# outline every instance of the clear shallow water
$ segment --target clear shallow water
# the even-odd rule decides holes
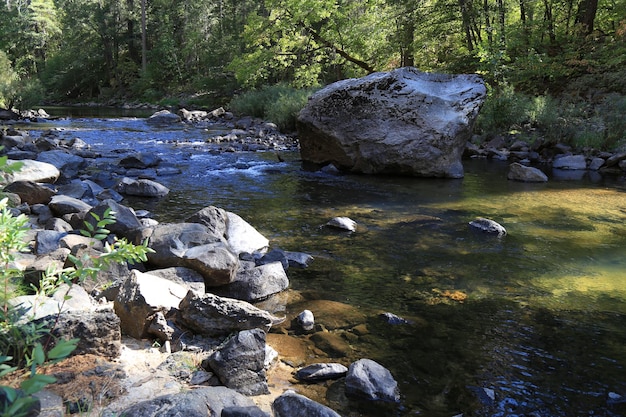
[[[357,354],[377,360],[391,370],[400,383],[404,407],[393,414],[402,415],[451,416],[457,414],[487,416],[626,416],[626,403],[617,395],[626,396],[626,188],[624,179],[584,175],[580,180],[568,181],[555,174],[547,184],[525,184],[506,181],[506,164],[486,161],[465,161],[466,177],[461,180],[329,175],[302,171],[297,153],[282,153],[285,162],[280,162],[274,153],[216,153],[202,143],[212,133],[202,129],[152,129],[141,118],[59,120],[46,126],[64,129],[62,137],[79,137],[115,159],[117,148],[155,152],[184,171],[181,175],[157,178],[172,190],[167,198],[154,202],[128,201],[132,207],[151,209],[159,221],[180,221],[202,207],[212,204],[240,214],[282,249],[309,252],[317,258],[307,270],[288,271],[294,289],[313,292],[318,298],[339,301],[365,309],[388,311],[414,320],[414,326],[386,326],[374,319],[367,323],[371,335],[352,342]],[[472,232],[467,223],[478,216],[492,218],[507,228],[508,236],[499,239]],[[330,231],[320,226],[334,216],[348,216],[358,222],[359,230],[353,234]],[[362,411],[362,415],[386,415],[379,411]]]

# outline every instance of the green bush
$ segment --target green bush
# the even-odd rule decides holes
[[[573,101],[559,100],[549,95],[531,97],[507,87],[496,93],[490,92],[476,122],[475,130],[483,139],[520,129],[531,138],[541,137],[547,142],[555,143],[559,142],[568,144],[576,148],[591,148],[601,150],[614,150],[626,145],[626,97],[617,94],[609,95],[598,104],[592,105],[584,101]]]
[[[609,95],[596,110],[598,114],[603,116],[606,130],[605,144],[607,149],[611,150],[620,148],[626,145],[626,97],[617,95]]]
[[[12,290],[17,280],[23,278],[22,271],[14,266],[20,252],[27,249],[25,238],[28,228],[28,218],[22,214],[14,217],[7,206],[7,198],[0,200],[0,316],[0,378],[13,375],[19,383],[19,389],[9,385],[0,385],[0,417],[19,417],[27,415],[37,400],[33,395],[55,381],[54,377],[37,372],[42,367],[63,360],[77,347],[78,339],[64,340],[53,337],[54,328],[24,320],[24,312],[9,303],[14,294]],[[43,296],[55,291],[63,283],[68,284],[68,291],[63,300],[69,299],[68,293],[71,286],[97,274],[113,263],[146,261],[146,253],[152,251],[145,245],[134,245],[123,239],[115,240],[113,244],[105,243],[105,251],[97,256],[85,254],[82,258],[69,256],[74,266],[58,270],[47,270],[36,290],[37,295]],[[95,223],[85,222],[86,229],[80,233],[98,240],[104,240],[110,232],[105,227],[114,222],[114,214],[108,209],[101,218],[92,213]],[[16,169],[0,158],[0,173]],[[58,313],[62,312],[62,305]]]
[[[18,82],[19,78],[17,74],[14,70],[11,62],[4,51],[0,50],[0,108],[7,108],[12,106],[18,87]]]
[[[516,93],[512,87],[506,86],[499,91],[490,91],[478,117],[476,123],[476,128],[479,133],[486,137],[490,137],[500,133],[509,131],[514,126],[521,126],[529,121],[529,115],[530,101],[528,97],[522,94]]]
[[[273,122],[283,131],[294,131],[296,126],[296,121],[299,111],[306,105],[308,98],[316,89],[296,89],[285,84],[277,84],[277,85],[266,87],[256,90],[252,90],[236,96],[230,103],[230,108],[237,113],[266,119]]]

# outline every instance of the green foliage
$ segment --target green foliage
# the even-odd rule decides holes
[[[7,108],[11,106],[18,88],[18,80],[19,78],[13,68],[10,60],[6,54],[0,49],[0,108]]]
[[[35,401],[33,395],[55,381],[54,377],[37,373],[40,368],[64,359],[74,351],[78,343],[78,339],[64,340],[53,337],[53,330],[47,322],[37,323],[28,320],[21,309],[12,305],[9,301],[12,297],[11,283],[23,278],[22,273],[14,264],[20,252],[26,250],[25,236],[28,229],[28,219],[25,215],[13,216],[7,206],[7,199],[0,200],[0,276],[3,286],[0,292],[0,301],[2,308],[0,312],[0,377],[14,375],[19,382],[19,389],[4,384],[0,388],[6,400],[0,403],[0,417],[19,417],[27,415]],[[126,241],[113,239],[113,243],[106,242],[104,252],[98,256],[86,254],[83,258],[70,257],[75,266],[59,270],[48,269],[41,282],[36,294],[42,297],[57,290],[60,284],[65,283],[69,286],[63,302],[69,298],[68,294],[72,284],[79,283],[105,269],[114,262],[134,262],[145,261],[147,253],[151,251],[146,245],[134,245]],[[109,234],[107,226],[115,222],[114,213],[108,208],[101,217],[93,214],[95,224],[85,222],[86,230],[81,233],[95,239],[107,239]],[[0,172],[16,168],[7,165],[6,160],[0,160]],[[63,308],[61,304],[58,315]]]
[[[296,89],[285,84],[277,84],[277,85],[266,87],[256,90],[251,90],[236,97],[231,101],[230,106],[233,110],[239,113],[256,117],[264,118],[273,122],[283,131],[295,131],[297,114],[305,106],[309,96],[316,90],[312,88],[306,89]]]
[[[626,143],[626,121],[623,116],[626,109],[626,97],[614,94],[610,95],[594,106],[580,100],[573,101],[559,100],[549,95],[544,95],[532,97],[515,91],[508,86],[497,93],[491,92],[486,101],[476,122],[476,132],[486,138],[514,130],[526,132],[528,136],[541,137],[544,141],[555,143],[559,142],[569,144],[579,149],[590,148],[609,151],[618,149]]]
[[[520,126],[528,122],[529,99],[526,96],[516,93],[512,87],[508,86],[504,86],[500,91],[495,91],[491,88],[476,122],[476,127],[477,131],[487,135],[509,130],[514,126]]]

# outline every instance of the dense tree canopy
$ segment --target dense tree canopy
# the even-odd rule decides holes
[[[16,103],[37,89],[41,83],[49,98],[59,100],[81,100],[138,99],[154,101],[181,93],[216,93],[226,95],[240,87],[254,87],[281,82],[300,87],[319,85],[339,79],[409,65],[428,71],[481,72],[494,88],[507,83],[529,91],[560,90],[574,78],[589,77],[596,88],[626,92],[623,69],[626,65],[626,0],[263,0],[205,0],[193,2],[174,2],[163,0],[6,0],[0,7],[0,64],[4,69],[0,81],[0,104]]]

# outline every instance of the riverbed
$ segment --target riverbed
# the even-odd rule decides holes
[[[60,130],[63,138],[78,137],[114,161],[121,148],[155,153],[183,172],[155,179],[172,190],[166,198],[151,201],[127,200],[127,205],[150,210],[159,222],[178,222],[204,206],[213,205],[237,213],[269,238],[275,248],[310,253],[315,259],[307,269],[287,271],[293,288],[321,299],[337,301],[371,311],[386,311],[408,319],[414,324],[395,326],[373,321],[368,324],[372,337],[352,341],[355,350],[389,368],[400,384],[403,401],[395,415],[464,416],[615,416],[626,415],[626,214],[626,180],[622,177],[580,172],[576,174],[547,170],[551,181],[537,185],[506,180],[507,162],[480,160],[464,160],[465,177],[459,180],[343,175],[303,170],[297,151],[233,152],[205,143],[213,128],[180,126],[166,128],[149,126],[142,117],[105,117],[64,118],[26,127],[36,133],[49,128]],[[504,225],[509,234],[501,238],[474,232],[467,223],[481,215]],[[348,216],[359,224],[355,233],[333,231],[322,226],[334,216]]]

